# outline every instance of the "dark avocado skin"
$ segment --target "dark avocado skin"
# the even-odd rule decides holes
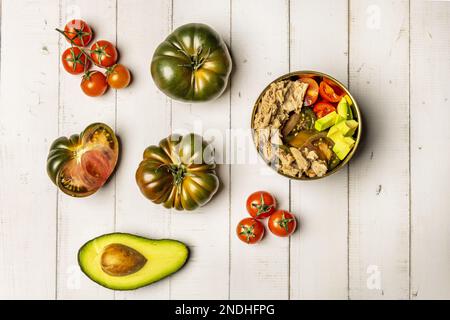
[[[190,252],[189,248],[182,242],[177,240],[169,239],[151,239],[141,236],[133,234],[127,233],[116,232],[114,233],[110,233],[101,235],[86,242],[81,246],[78,252],[77,259],[78,264],[82,272],[89,278],[96,283],[105,288],[117,291],[126,291],[135,290],[152,284],[160,281],[164,279],[169,276],[173,275],[173,273],[159,279],[151,282],[147,284],[139,284],[135,286],[131,286],[125,289],[116,288],[112,288],[107,285],[92,278],[89,274],[81,260],[81,254],[85,248],[87,246],[96,240],[105,237],[119,235],[147,241],[149,240],[159,242],[170,241],[174,243],[177,243],[185,247],[187,251],[187,255],[184,263],[180,265],[176,272],[182,269],[186,264],[190,257]]]
[[[212,100],[219,97],[226,88],[232,67],[232,61],[227,46],[218,33],[207,25],[198,23],[191,23],[179,27],[164,40],[157,48],[154,54],[151,65],[151,72],[154,82],[160,90],[173,99],[185,102],[202,102]]]

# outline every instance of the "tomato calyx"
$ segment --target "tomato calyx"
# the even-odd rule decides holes
[[[83,82],[85,80],[90,80],[93,74],[98,73],[96,72],[100,72],[96,70],[89,70],[85,72],[82,78]]]
[[[279,226],[286,230],[286,232],[289,232],[289,223],[290,223],[295,220],[293,219],[295,218],[286,218],[284,213],[283,211],[281,220],[278,222]]]
[[[171,165],[168,167],[174,178],[175,183],[177,186],[181,186],[181,182],[182,183],[187,171],[185,166],[182,164],[180,165]]]
[[[118,64],[114,64],[113,66],[109,67],[107,67],[105,72],[106,76],[108,76],[114,73],[115,72],[115,68],[116,68]]]
[[[99,61],[100,65],[104,58],[109,58],[112,56],[108,54],[106,50],[108,46],[109,45],[99,46],[98,43],[94,43],[95,47],[92,51],[91,49],[91,54],[93,54],[97,56],[97,60]]]
[[[185,165],[183,164],[178,165],[176,164],[163,164],[156,168],[157,172],[159,169],[166,168],[172,175],[174,179],[175,185],[179,186],[180,187],[184,179],[187,174],[187,170]]]
[[[251,205],[253,209],[254,208],[257,209],[257,213],[256,216],[260,216],[262,214],[269,212],[273,207],[273,205],[268,205],[265,203],[263,195],[261,194],[260,200],[260,204],[256,203],[252,203]]]
[[[105,67],[95,62],[90,55],[90,50],[77,45],[74,40],[73,40],[67,35],[65,31],[59,30],[61,29],[56,28],[55,30],[66,38],[70,43],[73,49],[74,48],[78,48],[86,57],[92,64],[100,68],[105,68]]]
[[[240,225],[241,231],[239,234],[245,236],[246,238],[246,242],[249,243],[250,243],[251,238],[255,238],[256,236],[254,232],[255,224],[250,225],[252,226],[247,226],[242,224]]]
[[[178,52],[179,51],[185,55],[190,61],[190,63],[184,64],[179,65],[181,66],[191,68],[194,72],[201,68],[208,58],[209,58],[210,54],[210,48],[208,48],[207,52],[203,54],[203,48],[202,46],[198,47],[196,54],[190,55],[183,50],[178,48]]]
[[[76,41],[74,40],[79,39],[83,47],[84,45],[85,47],[84,37],[93,35],[92,34],[92,33],[84,31],[84,24],[81,29],[75,28],[74,27],[74,31],[65,31],[64,33],[68,36],[71,41]],[[69,35],[73,35],[74,36],[69,36]]]
[[[83,68],[85,69],[87,65],[88,64],[83,61],[82,57],[87,55],[85,55],[81,50],[79,54],[75,54],[74,50],[74,46],[70,48],[70,53],[71,57],[69,58],[65,58],[64,60],[72,63],[72,68],[74,72],[75,72],[78,65],[79,64],[85,67]]]

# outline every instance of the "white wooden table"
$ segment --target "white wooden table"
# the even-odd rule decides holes
[[[450,298],[450,129],[450,1],[324,0],[188,0],[1,0],[0,196],[0,298],[55,299],[290,299],[393,299]],[[173,130],[217,130],[222,133],[248,128],[251,108],[260,91],[273,79],[287,71],[311,69],[329,73],[348,85],[358,100],[365,120],[364,143],[349,166],[334,176],[315,182],[300,182],[269,174],[262,164],[225,164],[218,168],[223,187],[212,202],[194,213],[171,212],[146,200],[136,188],[134,174],[145,146],[155,144]],[[216,29],[229,45],[235,63],[231,86],[219,100],[204,105],[187,105],[172,101],[157,90],[149,74],[149,63],[155,48],[173,28],[189,22],[204,22]],[[80,273],[76,260],[77,249],[86,241],[101,234],[115,231],[128,232],[155,238],[174,238],[186,242],[193,254],[186,267],[175,276],[148,287],[130,292],[115,292],[98,286]],[[84,199],[73,199],[58,192],[47,176],[45,168],[49,145],[58,136],[78,133],[94,121],[102,121],[114,127],[122,142],[121,163],[111,182],[95,195]],[[94,99],[84,96],[79,88],[79,78],[68,75],[60,66],[60,54],[68,45],[54,30],[73,17],[82,17],[95,29],[96,37],[117,42],[122,62],[132,70],[134,81],[128,89],[116,93],[111,90],[102,98]],[[247,195],[261,188],[276,194],[281,206],[294,212],[300,220],[301,227],[290,240],[269,236],[258,246],[246,246],[235,237],[235,225],[246,215],[244,203]],[[219,155],[244,153],[243,147],[227,135],[225,140],[214,142]]]

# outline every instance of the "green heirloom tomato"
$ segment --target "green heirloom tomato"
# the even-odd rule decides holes
[[[102,187],[114,170],[117,163],[119,151],[119,143],[112,129],[107,125],[100,123],[95,123],[88,126],[80,135],[76,134],[69,138],[65,137],[61,137],[55,140],[51,146],[47,161],[47,171],[50,178],[60,190],[69,195],[75,197],[85,197],[94,193]]]
[[[143,156],[144,160],[140,164],[136,173],[136,180],[139,187],[144,196],[156,204],[162,204],[167,208],[174,208],[178,210],[193,210],[209,202],[218,189],[219,184],[219,180],[215,172],[214,151],[211,145],[204,142],[202,137],[192,133],[184,136],[176,135],[172,135],[160,141],[159,146],[151,146],[146,149]]]
[[[159,45],[154,54],[151,65],[151,73],[154,81],[159,89],[171,98],[186,102],[202,102],[214,99],[220,96],[226,88],[232,67],[232,61],[226,45],[220,36],[210,27],[204,24],[193,23],[180,26]]]

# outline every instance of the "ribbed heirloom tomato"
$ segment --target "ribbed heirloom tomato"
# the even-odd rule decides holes
[[[264,228],[263,224],[259,221],[255,219],[251,218],[246,218],[241,220],[237,226],[236,230],[237,236],[238,234],[239,239],[248,244],[254,244],[258,242],[263,238],[264,234]]]
[[[247,200],[246,205],[247,210],[252,217],[258,219],[264,219],[270,216],[276,209],[276,200],[270,193],[263,191],[258,191],[253,193],[249,196]]]
[[[189,23],[178,28],[159,45],[154,54],[151,65],[151,72],[154,82],[160,90],[173,99],[188,102],[202,102],[211,100],[220,96],[226,88],[232,67],[232,62],[226,44],[217,32],[205,24],[195,23]]]
[[[147,148],[144,152],[143,158],[136,172],[136,181],[143,195],[156,204],[162,204],[167,208],[174,208],[178,210],[194,210],[204,205],[209,202],[217,191],[219,186],[219,180],[215,172],[214,149],[200,136],[192,133],[183,136],[177,135],[172,135],[160,141],[158,146],[154,145]]]

